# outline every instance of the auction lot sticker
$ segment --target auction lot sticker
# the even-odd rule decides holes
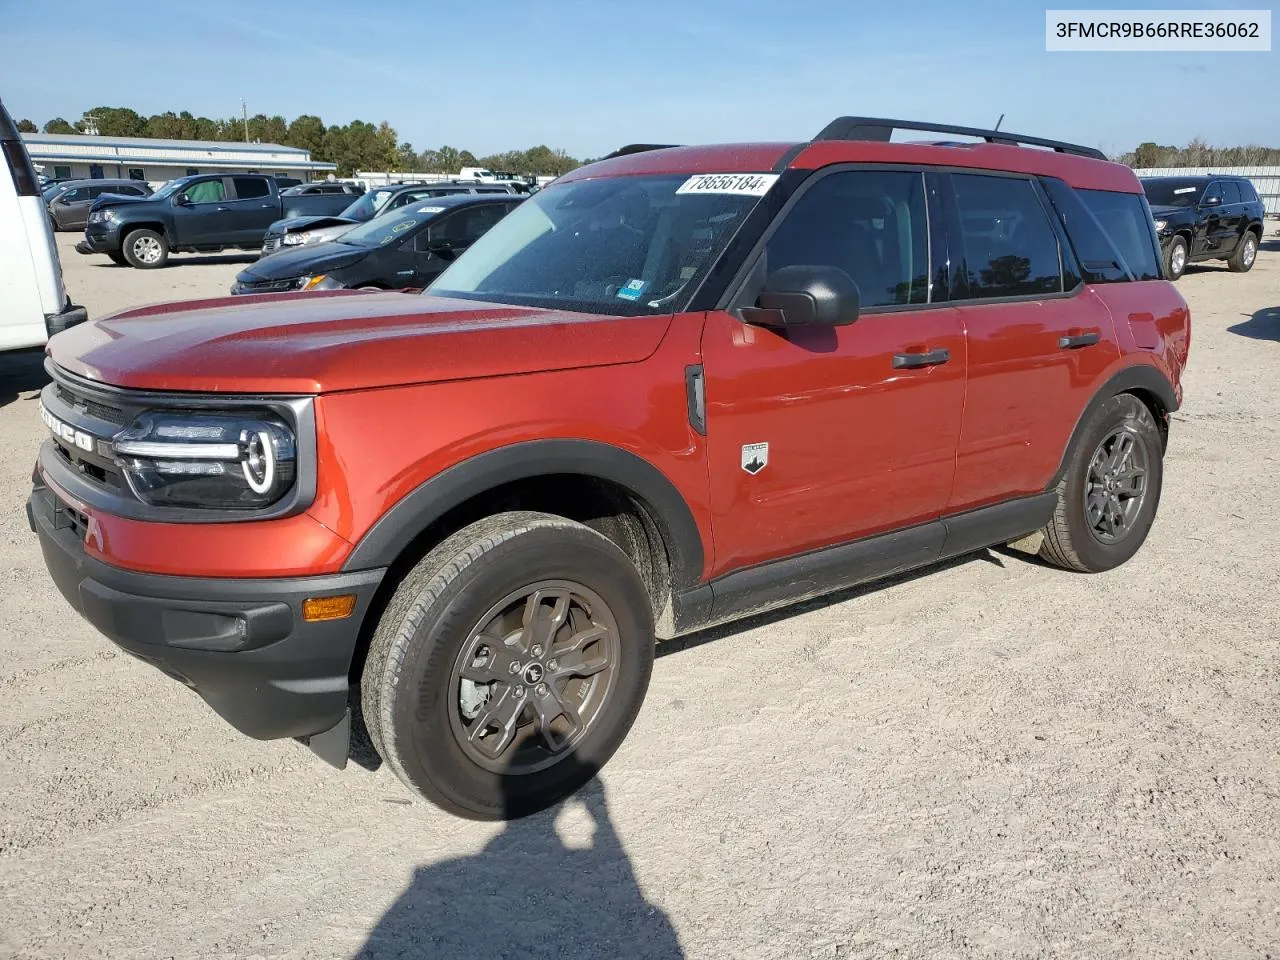
[[[676,194],[725,194],[751,196],[763,196],[778,178],[778,174],[768,173],[747,173],[745,174],[701,174],[692,176],[676,190]]]

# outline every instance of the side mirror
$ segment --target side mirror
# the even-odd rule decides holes
[[[841,326],[851,324],[858,318],[860,310],[860,292],[855,282],[845,271],[833,266],[795,265],[778,269],[769,275],[754,307],[743,308],[741,312],[745,322],[755,325],[775,327],[813,326]]]
[[[177,206],[188,206],[192,205],[192,202],[186,194],[180,194],[175,197],[173,202]]]
[[[1206,196],[1201,202],[1201,206],[1212,207],[1222,205],[1221,197],[1217,196]]]

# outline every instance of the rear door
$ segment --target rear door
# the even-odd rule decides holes
[[[1199,208],[1200,224],[1193,246],[1193,255],[1200,257],[1213,257],[1218,256],[1228,232],[1226,222],[1229,216],[1225,207],[1222,181],[1215,180],[1208,185],[1202,195]],[[1212,204],[1213,200],[1220,201]]]
[[[87,204],[92,202],[88,200],[89,192],[89,187],[77,187],[63,192],[50,206],[50,211],[59,229],[67,230],[72,229],[77,219],[78,211]],[[87,219],[87,214],[83,214],[80,219]]]
[[[230,221],[234,226],[234,243],[246,246],[260,246],[267,229],[279,216],[280,204],[268,178],[264,176],[245,175],[230,177],[232,192],[226,205],[230,214]]]
[[[1222,198],[1222,232],[1220,252],[1223,256],[1229,256],[1234,252],[1247,225],[1247,211],[1239,182],[1232,180],[1222,180],[1221,184]]]
[[[952,290],[967,337],[969,378],[948,513],[956,513],[998,501],[1042,491],[1058,466],[1069,436],[1100,375],[1119,354],[1110,314],[1104,303],[1084,285],[1077,266],[1039,182],[1017,174],[950,174],[953,201],[950,206],[951,255],[959,283]]]

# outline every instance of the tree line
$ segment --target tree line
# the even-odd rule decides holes
[[[219,119],[169,111],[147,117],[124,107],[96,107],[74,124],[59,116],[43,124],[43,132],[54,134],[85,133],[90,121],[98,135],[108,136],[236,142],[253,141],[288,145],[308,150],[314,160],[336,163],[338,176],[350,176],[358,170],[455,174],[464,166],[478,166],[518,174],[559,176],[581,164],[563,151],[541,145],[482,157],[448,145],[416,152],[412,144],[399,141],[396,130],[384,121],[376,125],[358,120],[342,125],[326,125],[319,116],[303,114],[288,122],[281,116],[251,115],[246,122],[242,117]],[[20,132],[37,132],[37,125],[27,118],[17,123]]]
[[[1138,168],[1236,166],[1271,166],[1280,165],[1280,149],[1255,145],[1224,147],[1211,146],[1198,137],[1183,147],[1160,145],[1154,142],[1143,142],[1133,152],[1124,154],[1117,158],[1119,162]]]

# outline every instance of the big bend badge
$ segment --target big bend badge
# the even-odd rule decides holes
[[[755,475],[762,471],[767,465],[769,457],[769,445],[766,441],[760,443],[744,444],[741,448],[741,468],[750,475]]]

